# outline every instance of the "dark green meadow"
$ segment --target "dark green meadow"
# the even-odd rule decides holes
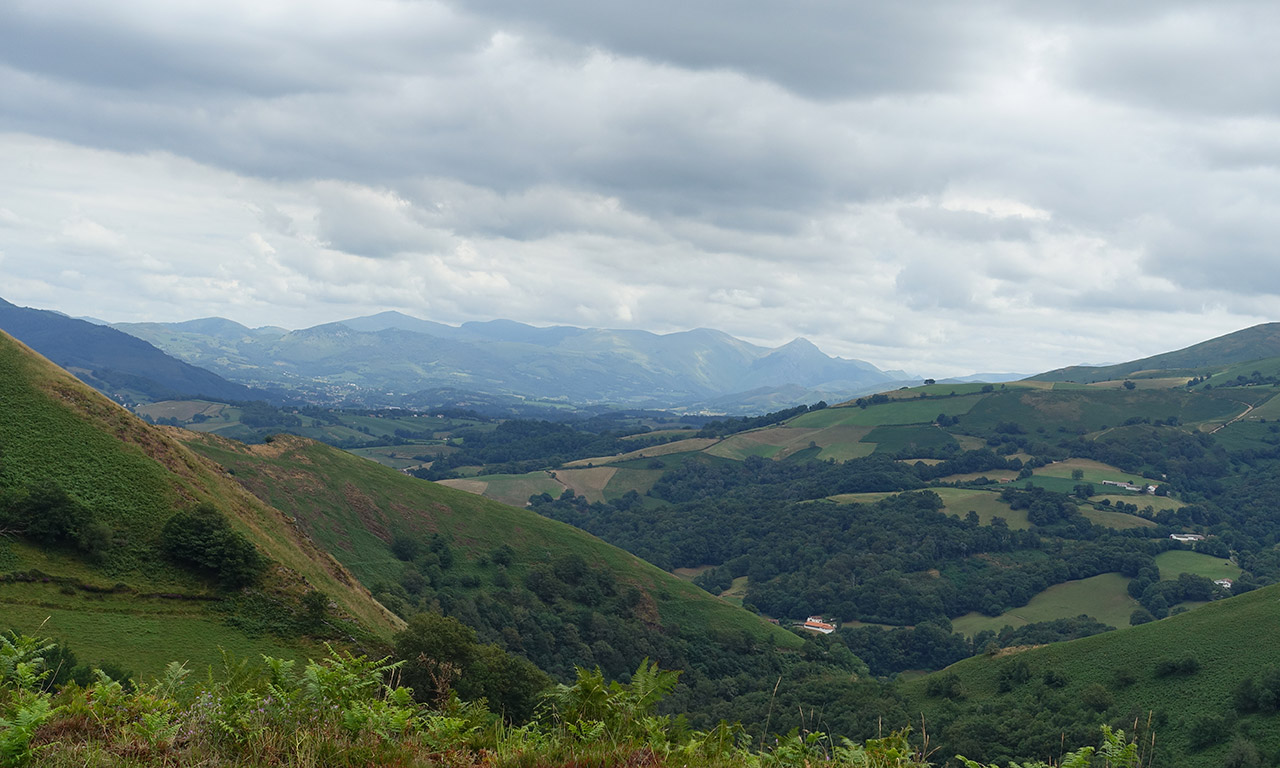
[[[1267,665],[1280,665],[1280,644],[1267,641],[1280,630],[1280,587],[1269,587],[1149,624],[1004,655],[974,657],[928,677],[906,683],[900,688],[950,754],[959,751],[973,758],[1004,761],[1010,754],[1047,759],[1060,753],[1063,742],[1069,749],[1092,742],[1098,724],[1108,723],[1131,732],[1136,719],[1145,737],[1154,732],[1157,758],[1151,764],[1206,768],[1223,766],[1234,739],[1252,741],[1268,765],[1280,757],[1280,722],[1273,716],[1236,711],[1233,693],[1245,678],[1258,675]]]

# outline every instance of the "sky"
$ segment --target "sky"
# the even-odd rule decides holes
[[[830,354],[929,376],[1039,371],[1076,363],[1115,362],[1171,350],[1280,316],[1280,4],[1272,2],[991,2],[733,1],[469,0],[223,0],[217,4],[158,0],[8,0],[0,5],[0,297],[15,303],[112,321],[177,321],[209,316],[296,328],[389,310],[447,323],[508,318],[532,324],[676,331],[709,326],[770,347],[803,335]]]

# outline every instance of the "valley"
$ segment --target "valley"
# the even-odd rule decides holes
[[[683,673],[663,708],[707,729],[721,719],[739,720],[753,736],[803,725],[805,707],[822,706],[827,729],[866,740],[885,719],[904,725],[923,712],[946,748],[984,760],[1047,759],[1095,741],[1098,724],[1131,725],[1143,706],[1164,758],[1188,766],[1215,765],[1232,749],[1280,755],[1280,740],[1252,709],[1231,709],[1229,691],[1251,673],[1211,638],[1277,619],[1268,599],[1280,577],[1280,530],[1271,502],[1280,491],[1280,424],[1273,423],[1277,386],[1231,362],[1127,379],[907,385],[830,404],[822,401],[749,417],[699,415],[664,409],[564,409],[558,420],[504,416],[457,407],[361,409],[188,398],[137,404],[137,419],[15,343],[6,341],[0,477],[8,536],[0,540],[0,597],[7,629],[45,633],[97,663],[145,678],[176,657],[214,669],[231,655],[313,659],[326,642],[374,652],[403,642],[416,617],[435,616],[468,628],[503,673],[461,693],[529,713],[536,680],[571,682],[580,666],[625,681],[645,658]],[[176,513],[222,536],[242,537],[263,560],[249,572],[182,561],[164,521]],[[1227,691],[1199,714],[1185,709],[1175,689],[1211,678]],[[1120,671],[1133,645],[1151,665],[1167,655],[1176,671]],[[1046,721],[1038,726],[998,722],[1030,704],[1039,701]],[[49,533],[23,518],[31,509],[63,510]],[[797,628],[812,615],[836,625],[829,636]],[[1109,672],[1083,668],[1088,653],[1104,653]],[[500,693],[502,674],[527,680]]]

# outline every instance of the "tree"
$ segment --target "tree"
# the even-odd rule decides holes
[[[162,548],[172,559],[216,577],[226,588],[235,589],[253,584],[267,564],[250,541],[234,530],[218,510],[210,503],[202,503],[191,510],[178,512],[165,525],[161,533]]]
[[[446,702],[452,689],[464,700],[486,699],[492,708],[515,722],[531,719],[540,694],[549,687],[551,680],[528,660],[510,654],[494,644],[478,644],[475,630],[453,618],[431,613],[421,613],[410,618],[407,627],[394,638],[395,656],[405,662],[402,671],[404,683],[413,688],[415,697],[421,701],[439,703]]]
[[[1125,380],[1123,383],[1124,388],[1127,390],[1133,390],[1136,388],[1136,384],[1130,380]]]
[[[1130,618],[1130,625],[1135,626],[1142,624],[1149,623],[1156,620],[1154,616],[1145,608],[1139,607],[1132,612]]]

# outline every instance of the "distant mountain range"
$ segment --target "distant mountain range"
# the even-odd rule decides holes
[[[328,394],[336,398],[357,393],[371,404],[418,406],[443,404],[430,402],[433,393],[462,391],[581,404],[604,403],[656,407],[705,407],[725,411],[770,408],[862,394],[917,380],[901,371],[883,371],[867,362],[828,356],[802,337],[775,349],[754,345],[719,331],[704,329],[661,335],[644,331],[532,326],[508,320],[466,323],[457,327],[418,319],[398,312],[387,312],[293,331],[275,327],[250,328],[219,317],[176,323],[119,323],[112,326],[148,342],[182,360],[246,384]]]
[[[69,317],[57,312],[20,307],[0,299],[0,328],[92,386],[121,400],[157,400],[199,396],[222,400],[251,400],[267,398],[271,395],[229,381],[207,370],[171,357],[147,342],[116,329]]]

